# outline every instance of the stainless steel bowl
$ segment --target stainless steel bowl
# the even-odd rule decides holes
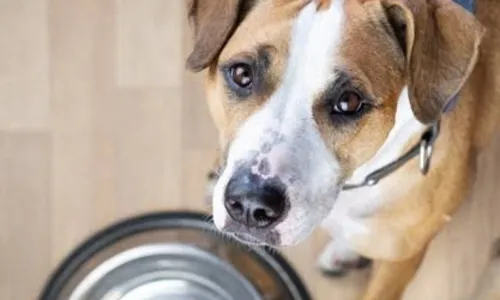
[[[224,237],[216,231],[206,215],[189,212],[166,212],[137,217],[115,224],[92,237],[71,253],[52,275],[40,296],[39,300],[234,300],[307,300],[311,299],[303,283],[285,259],[275,251],[270,251],[264,248],[250,248],[228,237]]]

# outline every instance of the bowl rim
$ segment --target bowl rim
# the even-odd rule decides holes
[[[149,231],[164,229],[187,228],[205,230],[216,232],[215,228],[210,220],[210,216],[202,212],[194,211],[164,211],[160,212],[147,213],[118,221],[96,232],[82,242],[63,259],[50,274],[37,300],[55,300],[74,274],[89,260],[101,251],[128,237]],[[301,300],[313,300],[304,282],[286,258],[280,254],[278,250],[265,247],[246,247],[245,250],[256,259],[268,266],[283,283],[287,283],[287,288]]]

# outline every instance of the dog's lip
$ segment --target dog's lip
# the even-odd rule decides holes
[[[224,226],[219,230],[233,238],[237,241],[241,242],[248,245],[257,246],[265,246],[276,247],[280,245],[280,241],[278,233],[266,229],[260,230],[256,228],[249,228],[235,222],[229,221],[226,220]]]
[[[238,241],[248,246],[263,247],[272,247],[270,248],[279,247],[279,243],[275,243],[274,241],[264,240],[254,236],[254,235],[248,233],[242,232],[232,232],[228,234]]]
[[[265,243],[259,239],[250,234],[239,232],[235,233],[229,233],[232,235],[238,240],[247,244],[256,245],[264,245]]]

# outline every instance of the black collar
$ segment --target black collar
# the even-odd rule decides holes
[[[439,121],[428,127],[422,136],[418,144],[415,145],[401,157],[394,161],[368,174],[362,182],[351,184],[346,184],[343,186],[343,190],[351,190],[364,187],[377,185],[379,181],[393,173],[417,156],[420,156],[420,170],[421,174],[425,175],[428,173],[432,156],[434,144],[439,134],[440,123]],[[473,13],[475,12],[475,0],[453,0],[458,4],[462,6],[469,11]],[[458,100],[458,93],[449,101],[449,105],[444,109],[447,111],[451,110],[455,105]]]
[[[351,190],[364,187],[377,185],[379,181],[393,173],[401,167],[417,156],[420,156],[420,171],[424,176],[428,173],[432,156],[435,141],[439,135],[440,123],[436,122],[427,129],[423,134],[418,144],[415,145],[402,156],[396,160],[368,174],[362,182],[354,184],[346,184],[343,186],[343,190]]]

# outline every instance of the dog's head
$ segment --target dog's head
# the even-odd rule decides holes
[[[234,234],[247,242],[262,243],[278,246],[295,244],[304,239],[329,214],[344,183],[367,162],[372,159],[397,136],[398,143],[407,142],[429,124],[439,119],[469,75],[475,63],[483,30],[473,15],[449,0],[323,0],[319,1],[291,0],[189,0],[189,16],[195,32],[195,46],[188,60],[188,67],[196,71],[206,70],[207,96],[210,109],[219,131],[223,154],[221,172],[213,197],[214,221],[218,228]]]

